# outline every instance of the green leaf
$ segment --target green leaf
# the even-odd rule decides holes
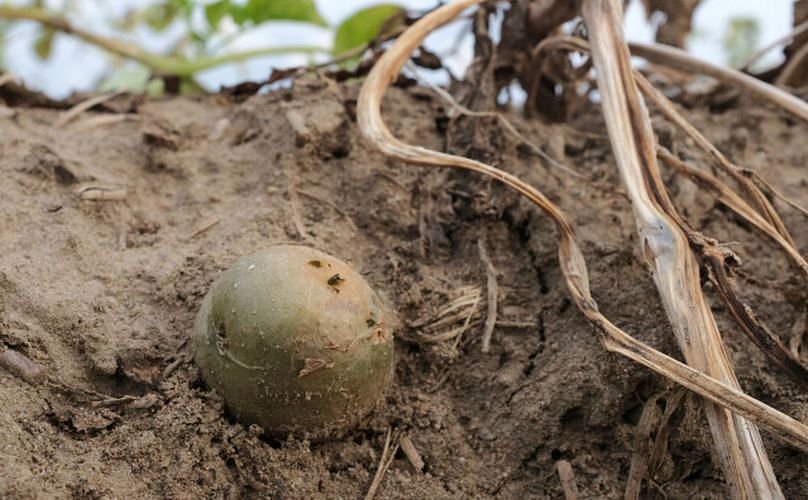
[[[152,30],[160,32],[166,29],[173,21],[178,13],[178,7],[172,2],[165,2],[160,4],[155,4],[148,7],[143,11],[143,18],[145,22]]]
[[[151,73],[149,69],[141,65],[131,64],[127,64],[113,73],[99,84],[97,91],[101,92],[120,91],[129,92],[135,94],[143,93],[147,88]]]
[[[727,59],[728,64],[732,67],[737,67],[741,64],[753,54],[758,44],[760,33],[759,23],[756,19],[747,17],[736,17],[729,20],[723,39],[723,44]]]
[[[186,17],[189,17],[192,13],[197,0],[167,0],[170,4]]]
[[[327,27],[327,23],[320,15],[313,0],[248,0],[244,6],[232,12],[237,23],[241,24],[250,21],[256,25],[266,21],[275,20],[300,21]]]
[[[44,61],[49,58],[52,50],[55,31],[50,29],[42,30],[42,31],[35,41],[34,48],[36,54],[39,59]]]
[[[227,15],[231,13],[232,7],[229,0],[220,0],[205,6],[205,14],[207,21],[211,28],[216,29],[223,18]]]
[[[381,4],[357,11],[342,22],[336,30],[333,47],[333,53],[339,54],[372,41],[380,35],[393,30],[402,21],[405,10],[400,6],[392,4]]]

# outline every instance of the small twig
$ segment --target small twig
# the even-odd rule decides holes
[[[479,321],[471,321],[476,312],[481,297],[477,296],[471,306],[461,326],[442,333],[427,336],[422,334],[419,340],[426,343],[437,343],[453,339],[455,339],[455,347],[459,344],[459,340],[467,329],[471,326],[477,326]],[[446,322],[442,320],[434,324],[428,326],[429,330],[434,331],[438,330]],[[457,317],[451,317],[453,323]]]
[[[480,298],[479,296],[470,309],[469,313],[460,329],[457,330],[456,333],[452,333],[448,338],[454,337],[455,339],[453,344],[453,348],[456,349],[461,341],[463,335],[468,329],[471,325],[472,319],[476,312],[479,302]]]
[[[481,351],[487,354],[490,350],[490,344],[493,332],[496,324],[497,314],[498,292],[496,270],[487,252],[482,237],[478,241],[478,246],[480,258],[485,268],[487,280],[486,282],[487,304],[486,318],[481,343]]]
[[[803,33],[803,32],[808,31],[808,21],[804,21],[799,25],[794,28],[791,32],[773,41],[756,51],[736,68],[740,71],[748,71],[751,65],[772,49],[778,46],[789,42]]]
[[[47,373],[46,367],[32,360],[15,350],[8,349],[0,353],[0,366],[15,375],[32,385],[38,385],[46,379]]]
[[[699,187],[713,192],[719,201],[771,239],[785,252],[802,271],[808,275],[808,264],[795,247],[784,238],[771,223],[755,210],[742,198],[717,177],[703,170],[698,169],[681,160],[663,147],[658,146],[657,151],[658,157],[678,173],[685,175]]]
[[[697,58],[685,51],[674,47],[658,44],[629,43],[632,55],[641,57],[657,63],[669,65],[686,71],[704,74],[728,83],[738,86],[791,112],[804,120],[808,120],[808,103],[785,91],[758,79],[733,69],[714,65]]]
[[[183,363],[187,360],[183,356],[179,356],[179,357],[166,366],[161,375],[161,379],[166,379]]]
[[[84,112],[95,106],[118,96],[122,94],[122,92],[112,92],[114,93],[102,94],[89,98],[77,104],[68,110],[61,114],[59,118],[54,122],[53,126],[56,128],[60,128],[67,124]]]
[[[791,334],[789,340],[789,350],[795,357],[799,358],[804,335],[805,335],[808,324],[808,309],[804,309],[791,327]]]
[[[125,395],[120,397],[112,397],[105,399],[93,401],[91,405],[95,407],[112,406],[124,404],[139,400],[140,397],[132,395]]]
[[[565,500],[578,500],[579,494],[574,472],[570,463],[566,460],[558,460],[555,464],[565,498]]]
[[[94,185],[86,185],[76,190],[75,193],[81,200],[90,201],[122,201],[126,199],[127,194],[127,190],[123,188]]]
[[[628,479],[624,496],[624,500],[634,500],[639,498],[642,487],[642,481],[647,475],[653,444],[651,437],[654,428],[657,422],[660,418],[660,411],[657,405],[657,397],[653,397],[645,403],[638,423],[634,432],[634,441]]]
[[[384,475],[391,464],[399,447],[398,439],[396,439],[398,432],[393,433],[392,428],[388,428],[383,449],[375,475],[366,495],[364,500],[372,500],[374,497],[383,479]],[[396,442],[391,446],[392,441]]]
[[[480,288],[473,286],[466,286],[456,290],[458,296],[447,304],[446,306],[434,315],[422,317],[410,323],[410,327],[419,328],[428,325],[431,330],[444,325],[441,321],[445,321],[445,323],[450,324],[454,322],[463,315],[459,313],[446,318],[449,314],[471,305],[475,303],[479,298],[481,293]]]
[[[651,477],[659,467],[662,462],[667,451],[669,431],[669,425],[671,418],[682,402],[687,394],[682,388],[676,388],[672,395],[667,399],[663,416],[660,420],[650,455],[649,466]]]
[[[423,471],[425,464],[420,454],[412,441],[408,435],[405,434],[401,436],[399,441],[401,449],[411,464],[419,474]]]
[[[189,241],[197,237],[206,232],[215,226],[220,222],[219,218],[214,216],[210,216],[202,221],[193,231],[190,235],[186,237],[186,241]]]
[[[291,220],[300,238],[304,240],[309,240],[310,236],[306,229],[298,209],[301,205],[296,189],[291,185],[286,189],[289,200],[289,208],[291,212]]]
[[[792,84],[792,79],[794,75],[808,60],[808,44],[804,44],[797,52],[792,55],[780,73],[774,81],[775,85],[779,85],[783,86]]]
[[[69,384],[52,376],[47,376],[46,385],[50,387],[64,392],[73,394],[75,393],[79,393],[92,400],[106,400],[113,399],[113,396],[99,392],[93,389],[87,389]]]
[[[128,121],[138,121],[143,120],[141,116],[134,113],[123,113],[119,114],[107,114],[88,117],[74,126],[84,130],[101,126],[108,126]]]
[[[531,328],[539,326],[537,322],[529,321],[513,321],[501,320],[497,319],[496,326],[504,328]]]
[[[762,190],[768,193],[772,196],[779,199],[802,214],[803,216],[808,217],[808,209],[793,200],[777,189],[769,182],[758,175],[754,175],[752,178]]]

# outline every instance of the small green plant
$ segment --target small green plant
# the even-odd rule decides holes
[[[62,11],[46,10],[40,0],[19,6],[0,5],[0,20],[15,22],[26,20],[39,22],[40,27],[32,42],[32,50],[42,61],[50,58],[54,44],[60,36],[76,36],[112,54],[111,66],[117,66],[99,85],[99,89],[159,93],[162,87],[153,85],[153,76],[175,76],[180,78],[183,89],[200,88],[193,80],[196,74],[220,65],[239,62],[262,56],[286,54],[327,54],[333,56],[360,52],[379,36],[388,32],[404,19],[405,9],[393,4],[382,4],[361,9],[333,27],[320,15],[314,0],[249,0],[245,2],[223,0],[207,3],[196,0],[164,0],[130,12],[124,18],[110,21],[108,29],[115,32],[114,38],[86,31],[71,22],[81,16],[72,2],[66,2]],[[229,45],[240,36],[256,28],[278,21],[297,22],[331,30],[333,34],[332,46],[291,45],[257,48],[240,52],[228,50]],[[181,34],[167,54],[153,54],[128,41],[135,39],[134,33],[142,28],[158,34],[174,28]],[[0,37],[0,70],[14,70],[2,66],[3,41]],[[121,59],[140,63],[136,66],[119,64]]]
[[[385,315],[377,297],[362,277],[342,261],[320,251],[297,245],[277,245],[242,258],[216,280],[203,302],[196,321],[193,349],[203,379],[223,397],[232,416],[245,423],[257,424],[273,435],[296,434],[317,439],[350,427],[370,411],[392,379],[393,359],[393,336],[385,327]]]
[[[759,25],[757,20],[753,18],[743,17],[736,17],[729,20],[722,42],[728,65],[731,67],[737,67],[745,61],[753,54],[759,43],[760,31]]]

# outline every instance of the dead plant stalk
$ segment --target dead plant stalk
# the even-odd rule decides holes
[[[638,56],[653,62],[667,65],[691,72],[703,74],[736,85],[757,96],[773,103],[785,109],[804,120],[808,120],[808,103],[785,91],[734,69],[714,65],[697,58],[685,51],[674,47],[658,44],[629,43],[632,55]]]
[[[610,351],[626,356],[694,392],[721,407],[725,407],[773,432],[778,438],[796,447],[808,451],[808,426],[745,394],[735,386],[706,374],[672,358],[631,337],[601,314],[591,294],[588,273],[582,252],[576,242],[574,231],[563,212],[539,191],[515,176],[484,163],[404,143],[392,135],[381,116],[381,100],[387,88],[396,78],[407,59],[429,33],[454,19],[466,9],[485,0],[459,0],[440,7],[420,19],[406,30],[378,60],[366,78],[358,98],[357,117],[360,130],[364,138],[386,155],[405,162],[426,166],[460,168],[477,172],[498,180],[527,198],[554,220],[558,233],[558,248],[559,262],[572,298],[576,305],[600,334],[605,347]]]
[[[676,125],[689,136],[713,159],[717,166],[733,176],[751,199],[758,200],[757,211],[739,195],[717,177],[689,166],[662,148],[657,146],[658,156],[680,173],[685,173],[700,186],[718,195],[720,201],[737,214],[748,221],[763,234],[771,238],[802,271],[808,273],[808,265],[797,249],[779,215],[756,185],[746,177],[766,186],[767,191],[774,192],[763,179],[752,171],[735,166],[693,126],[676,111],[672,103],[650,84],[644,76],[635,70],[633,74],[638,88]],[[659,195],[659,201],[690,240],[691,247],[710,271],[722,299],[740,327],[768,358],[777,364],[796,382],[808,388],[808,370],[802,365],[797,357],[789,353],[777,336],[755,317],[751,310],[738,296],[727,269],[739,261],[736,256],[713,240],[691,229],[677,213],[667,195],[658,170],[655,168],[648,173],[655,184],[654,189]],[[533,51],[534,57],[539,57],[543,51],[553,48],[559,48],[587,53],[591,52],[588,42],[580,38],[567,36],[558,36],[545,39]],[[785,201],[801,209],[796,203],[784,197]]]
[[[630,54],[622,32],[622,3],[618,0],[588,0],[583,3],[583,17],[589,33],[591,50],[608,131],[616,160],[631,201],[646,260],[652,271],[661,298],[684,356],[688,364],[733,387],[740,388],[732,368],[712,313],[702,293],[697,259],[682,228],[662,182],[656,160],[656,145],[648,113],[635,82],[630,61]],[[734,498],[782,498],[782,494],[765,452],[760,434],[753,423],[713,403],[706,402],[704,407],[724,474]]]

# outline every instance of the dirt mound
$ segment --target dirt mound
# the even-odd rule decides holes
[[[48,368],[49,381],[35,387],[0,369],[0,498],[112,498],[191,497],[356,498],[365,494],[374,475],[389,426],[410,437],[426,464],[422,474],[399,451],[378,492],[382,498],[559,498],[562,491],[555,464],[569,461],[583,497],[618,498],[626,487],[633,450],[655,440],[662,447],[649,464],[647,496],[721,498],[727,495],[698,400],[635,364],[604,351],[588,324],[570,301],[557,264],[552,224],[525,202],[501,186],[468,173],[399,165],[367,147],[358,136],[354,113],[358,84],[307,78],[293,88],[234,102],[224,96],[134,102],[122,97],[59,128],[59,110],[0,107],[0,345],[15,350]],[[276,442],[227,418],[220,398],[204,387],[189,357],[188,341],[199,302],[216,276],[238,257],[280,241],[306,243],[353,263],[398,314],[396,380],[384,403],[358,428],[340,440],[314,444],[292,438]],[[587,180],[546,164],[527,147],[498,132],[495,162],[541,189],[572,216],[590,269],[594,294],[607,317],[646,342],[673,354],[677,351],[655,289],[637,251],[630,206],[622,193],[599,111],[593,107],[569,125],[546,125],[512,116],[517,128]],[[693,225],[733,246],[746,263],[739,288],[764,320],[797,348],[806,340],[804,291],[783,257],[742,221],[684,180],[670,176],[673,195]],[[735,161],[758,171],[799,202],[808,204],[806,125],[756,101],[735,96],[717,106],[691,101],[686,115]],[[808,418],[808,397],[767,362],[721,311],[717,313],[743,387],[756,397],[804,421]],[[422,88],[392,90],[383,108],[395,134],[411,142],[442,151],[452,130],[442,102]],[[808,491],[808,457],[766,437],[773,465],[787,498]],[[489,355],[480,352],[487,272],[479,255],[483,244],[498,274],[498,321]],[[655,121],[665,144],[703,166],[706,157],[659,119]],[[802,252],[808,251],[806,221],[789,208],[783,212]],[[645,407],[651,426],[646,437],[635,438]],[[451,338],[441,342],[425,342],[436,334]]]

